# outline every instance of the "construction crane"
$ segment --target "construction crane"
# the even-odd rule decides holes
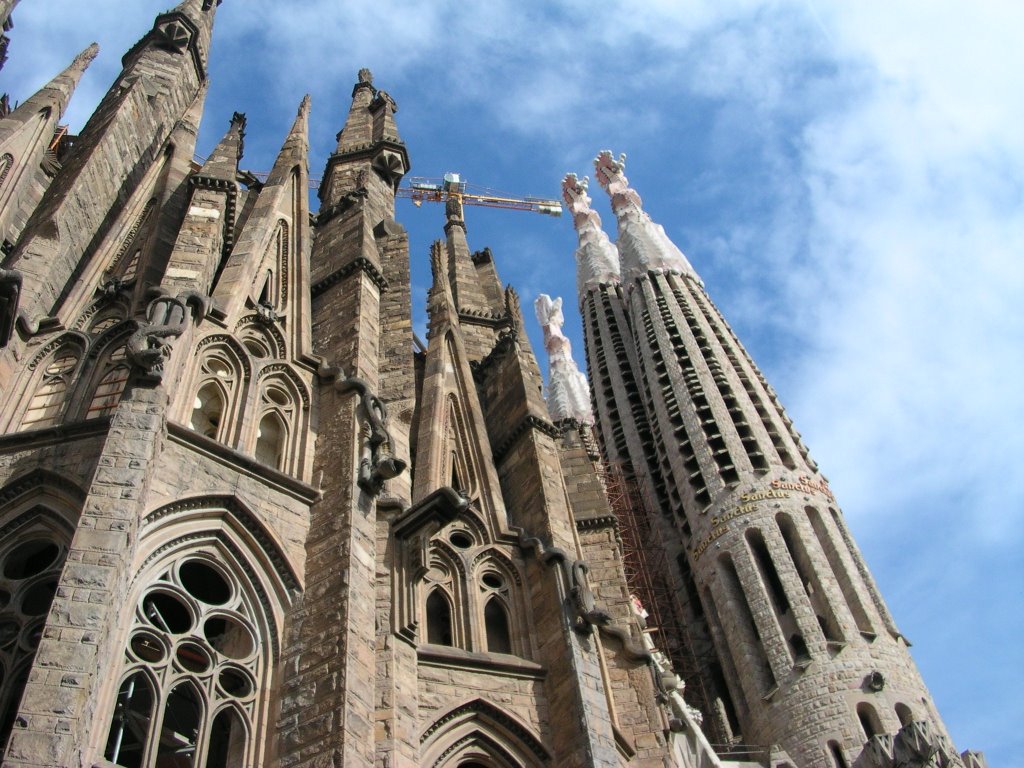
[[[559,200],[531,197],[518,197],[480,187],[472,186],[463,181],[458,173],[446,173],[443,178],[410,177],[408,186],[399,187],[396,197],[411,199],[414,205],[419,206],[424,202],[447,202],[452,199],[463,205],[472,205],[534,212],[557,217],[562,215],[562,206]]]
[[[443,178],[411,177],[407,186],[399,187],[395,197],[410,199],[418,208],[424,201],[445,203],[452,199],[463,204],[534,212],[555,217],[562,216],[562,206],[560,201],[553,199],[516,196],[469,184],[461,179],[459,173],[446,173]],[[265,183],[270,173],[263,171],[258,172],[246,171],[242,172],[255,182]],[[192,165],[193,171],[198,171],[207,159],[195,154]],[[310,190],[318,190],[321,179],[310,178],[309,183]]]

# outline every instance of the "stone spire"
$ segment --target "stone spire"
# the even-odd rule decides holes
[[[267,186],[279,185],[284,183],[292,172],[298,166],[305,168],[308,154],[308,125],[311,102],[311,97],[307,93],[300,103],[296,117],[275,162],[267,182]]]
[[[547,405],[552,421],[557,422],[571,419],[590,426],[594,423],[589,386],[585,375],[581,372],[572,356],[571,341],[561,332],[564,321],[561,298],[554,299],[542,293],[535,302],[536,315],[544,333],[544,342],[549,362],[549,378],[547,388]]]
[[[619,254],[602,228],[600,216],[590,207],[591,199],[588,194],[589,178],[579,180],[576,175],[569,173],[562,181],[562,195],[573,217],[573,223],[579,237],[579,246],[576,252],[578,296],[581,303],[587,291],[604,283],[618,282],[620,278]]]
[[[222,0],[184,0],[179,5],[157,17],[152,30],[125,55],[123,65],[127,68],[133,59],[144,50],[152,46],[179,54],[189,54],[193,60],[200,79],[205,80],[214,22],[216,11]]]
[[[307,190],[308,120],[311,99],[307,95],[300,104],[297,115],[279,153],[270,174],[241,230],[237,243],[226,262],[213,296],[229,318],[235,318],[244,312],[245,299],[268,268],[277,273],[285,270],[287,274],[277,276],[288,288],[288,295],[273,304],[280,310],[297,302],[305,304],[308,291],[304,292],[300,288],[308,278],[306,249],[309,244]],[[282,221],[291,221],[286,252],[299,256],[289,260],[287,265],[267,262],[277,235]],[[298,331],[300,325],[296,322],[291,330]]]
[[[234,183],[238,172],[238,164],[243,154],[246,123],[246,118],[244,114],[236,112],[232,117],[229,129],[207,159],[198,175],[204,178],[217,179]]]
[[[0,240],[15,244],[24,229],[30,213],[37,205],[50,180],[60,167],[56,154],[50,148],[60,120],[81,77],[98,52],[98,46],[93,44],[79,54],[67,68],[12,112],[0,121],[0,158],[7,157],[6,163],[0,159],[4,183],[0,187]]]
[[[643,210],[642,200],[636,191],[630,187],[624,172],[626,155],[622,153],[616,161],[610,150],[603,150],[594,161],[598,182],[609,194],[613,211],[617,217],[619,238],[617,243],[624,275],[631,279],[652,271],[681,273],[699,281],[699,278],[684,255],[668,237],[662,226],[655,223]]]
[[[96,57],[100,47],[94,42],[75,57],[68,67],[23,103],[0,122],[0,146],[27,121],[48,108],[52,114],[52,122],[56,123],[65,111],[72,96],[85,71]]]
[[[338,133],[336,150],[329,160],[319,194],[324,207],[334,205],[343,196],[357,190],[368,188],[368,175],[371,171],[386,184],[392,197],[409,165],[407,150],[399,135],[394,116],[398,105],[385,91],[379,91],[374,87],[372,73],[366,68],[360,70],[352,94],[352,102],[343,129]],[[393,215],[393,198],[389,202],[389,216]]]

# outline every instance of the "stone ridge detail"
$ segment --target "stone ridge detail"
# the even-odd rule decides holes
[[[359,257],[321,280],[312,286],[311,291],[313,298],[320,296],[329,288],[358,271],[363,271],[382,293],[388,290],[388,284],[383,275],[371,261],[364,257]]]
[[[500,463],[510,450],[521,437],[531,430],[535,429],[553,438],[559,438],[561,434],[560,430],[551,423],[533,415],[528,415],[515,426],[505,439],[494,449],[493,454],[496,463]]]
[[[435,733],[454,720],[466,714],[484,715],[500,724],[512,733],[528,746],[533,754],[545,764],[550,763],[551,755],[541,742],[529,731],[499,708],[482,699],[476,699],[452,710],[432,724],[420,737],[421,745],[429,740]],[[443,756],[434,764],[440,764],[443,760]]]
[[[268,536],[261,523],[232,496],[199,496],[188,499],[180,500],[164,506],[146,515],[143,525],[148,526],[158,521],[182,512],[200,509],[223,509],[231,513],[256,540],[265,554],[275,566],[275,571],[289,590],[295,591],[300,589],[299,581],[280,552],[278,545]]]

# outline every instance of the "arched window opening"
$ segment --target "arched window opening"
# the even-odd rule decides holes
[[[228,708],[223,710],[216,716],[211,727],[210,740],[205,768],[232,768],[243,764],[246,747],[246,731],[241,719],[234,709]]]
[[[426,605],[427,642],[431,644],[449,646],[453,646],[452,607],[450,602],[444,593],[439,589],[434,589],[427,598]]]
[[[875,709],[872,705],[865,702],[860,702],[856,708],[857,714],[866,738],[869,740],[876,735],[883,734],[884,730],[877,713]]]
[[[787,641],[789,651],[795,665],[805,665],[811,658],[807,644],[790,609],[790,602],[762,533],[756,529],[749,529],[746,534],[746,539],[752,553],[759,574],[769,596],[769,601],[773,609],[780,628]]]
[[[69,347],[62,347],[45,368],[24,416],[21,428],[23,430],[42,428],[57,424],[64,410],[72,377],[78,365],[79,358],[76,349]]]
[[[247,351],[256,359],[263,359],[271,357],[271,351],[268,344],[262,339],[254,336],[248,336],[243,340],[243,344]]]
[[[753,663],[760,683],[762,695],[769,693],[777,687],[776,679],[769,663],[760,634],[734,563],[728,554],[723,553],[719,558],[719,573],[726,593],[725,602],[736,606],[741,631],[736,639],[737,646],[734,650],[734,656],[738,658],[748,657]]]
[[[190,427],[195,431],[207,437],[217,439],[225,409],[225,402],[220,388],[215,382],[209,382],[200,388],[193,403],[193,408],[190,420]]]
[[[0,658],[0,669],[6,672],[0,681],[0,751],[6,742],[16,717],[28,675],[57,586],[60,573],[66,557],[66,549],[41,530],[23,537],[0,550]],[[50,514],[40,507],[31,512],[38,518]]]
[[[897,703],[895,706],[895,711],[901,725],[902,726],[910,725],[914,720],[913,712],[909,706],[903,703]]]
[[[761,532],[755,529],[749,529],[746,535],[748,542],[773,604],[779,613],[785,613],[789,611],[790,607],[784,588]]]
[[[792,518],[784,513],[780,513],[776,517],[784,542],[793,562],[807,598],[810,603],[826,641],[832,643],[843,643],[843,637],[838,620],[827,596],[822,582]]]
[[[834,768],[849,768],[846,759],[838,742],[834,741],[829,741],[828,745],[832,758],[834,764]]]
[[[501,600],[495,597],[487,602],[484,613],[487,648],[488,652],[509,654],[513,652],[512,647],[510,627],[508,614]]]
[[[104,754],[105,759],[124,768],[141,768],[144,760],[149,726],[153,716],[154,698],[152,687],[145,673],[139,671],[127,678],[119,689],[115,706],[114,716],[109,733]]]
[[[199,729],[203,719],[203,708],[201,700],[192,685],[184,683],[175,687],[169,694],[165,707],[159,734],[156,761],[157,768],[190,768],[196,764],[196,751],[198,743]]]
[[[816,538],[825,554],[835,578],[834,582],[838,584],[859,632],[866,637],[874,637],[874,629],[853,583],[854,576],[845,566],[836,543],[828,530],[826,520],[815,507],[805,507],[809,519]]]
[[[261,419],[258,430],[255,455],[259,462],[280,470],[284,455],[285,443],[287,435],[287,428],[280,416],[275,412],[269,412]]]
[[[160,569],[160,576],[146,586],[139,599],[125,652],[128,673],[120,689],[110,723],[105,754],[106,759],[125,768],[225,768],[248,764],[256,721],[265,685],[261,682],[266,664],[252,600],[214,553],[192,551]]]
[[[126,347],[121,346],[112,353],[108,360],[108,366],[113,366],[104,375],[98,384],[87,409],[86,418],[95,418],[108,415],[115,411],[125,391],[131,372],[127,359]]]
[[[738,715],[727,683],[722,665],[717,661],[711,661],[708,667],[708,672],[714,684],[718,695],[718,699],[725,714],[731,732],[734,737],[738,737],[741,732]]]

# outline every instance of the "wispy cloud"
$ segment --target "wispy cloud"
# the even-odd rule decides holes
[[[595,151],[606,146],[630,154],[627,169],[652,214],[683,247],[784,398],[837,489],[901,618],[933,640],[940,657],[921,664],[963,746],[995,747],[990,756],[1017,754],[1024,745],[981,727],[966,700],[985,698],[986,723],[1003,722],[1006,735],[1023,714],[1016,687],[985,672],[992,659],[1019,670],[1021,651],[994,645],[1007,626],[997,603],[1019,602],[1024,481],[1015,459],[1024,453],[1024,406],[1018,392],[1024,369],[1024,170],[1023,7],[1008,0],[966,6],[957,0],[911,3],[738,0],[731,2],[660,0],[459,3],[400,0],[340,4],[335,0],[229,0],[220,6],[207,143],[217,137],[234,108],[251,113],[247,163],[268,166],[303,92],[312,89],[315,166],[331,151],[357,68],[368,65],[400,104],[399,122],[419,174],[464,168],[477,181],[533,194],[555,195],[562,172],[586,173]],[[104,51],[84,82],[70,117],[78,126],[118,70],[119,58],[167,3],[112,0],[37,0],[19,5],[5,87],[41,85],[102,30]],[[496,243],[499,273],[527,298],[540,291],[572,297],[574,238],[568,225],[528,223],[468,212],[474,248]],[[418,283],[424,284],[426,241],[441,233],[436,214],[408,212]],[[960,653],[986,633],[990,658],[972,661]],[[987,680],[986,695],[971,697],[962,680]],[[567,311],[567,327],[581,356],[578,321]],[[600,194],[594,195],[610,230],[615,224]]]

